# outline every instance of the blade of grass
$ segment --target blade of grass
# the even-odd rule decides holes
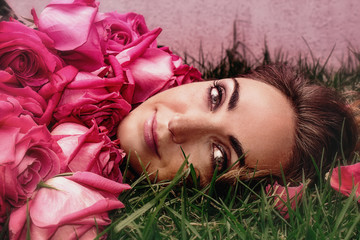
[[[166,194],[162,196],[163,197],[159,199],[159,202],[149,218],[148,219],[144,228],[144,239],[151,239],[151,231],[155,220],[157,215],[164,205],[164,203],[166,199],[167,194]]]
[[[333,229],[333,233],[337,231],[340,225],[343,221],[347,212],[348,211],[351,204],[353,203],[356,192],[354,189],[346,201],[344,205],[344,206],[341,211],[337,217],[335,225]]]
[[[185,228],[186,215],[185,204],[184,192],[186,191],[185,186],[186,188],[186,184],[184,184],[181,189],[181,235],[183,240],[184,240],[188,239],[187,234]]]
[[[345,240],[349,239],[353,236],[350,235],[352,235],[354,230],[356,226],[356,225],[360,223],[360,215],[358,214],[356,218],[353,221],[353,223],[351,227],[347,230],[347,234],[344,239]]]
[[[169,211],[175,216],[181,220],[185,221],[184,222],[184,225],[191,231],[193,236],[195,236],[199,238],[201,238],[201,237],[200,233],[196,230],[194,226],[192,226],[190,222],[186,219],[183,219],[181,215],[173,209],[169,207],[167,207],[165,208]]]
[[[239,235],[237,236],[241,238],[239,239],[246,239],[246,235],[243,233],[246,232],[245,228],[238,222],[237,218],[233,215],[228,207],[222,202],[222,204],[221,206],[223,211],[221,213],[235,225],[232,230],[233,230]],[[220,200],[221,202],[221,199]]]
[[[123,182],[126,182],[128,169],[129,167],[131,153],[130,151],[126,159],[126,163],[125,168],[123,174]]]
[[[181,179],[186,173],[186,171],[183,171],[184,167],[187,163],[187,159],[185,159],[185,160],[179,169],[174,178],[167,187],[155,196],[155,198],[146,204],[141,208],[130,215],[125,219],[121,221],[115,225],[114,230],[116,232],[118,232],[126,226],[130,222],[131,222],[138,217],[147,211],[152,207],[154,206],[157,201],[167,195],[171,190]]]

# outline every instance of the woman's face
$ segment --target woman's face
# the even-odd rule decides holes
[[[153,178],[157,175],[157,180],[168,180],[172,179],[184,160],[183,150],[200,176],[200,181],[204,184],[210,182],[215,169],[221,172],[234,164],[245,153],[245,158],[237,162],[232,168],[238,168],[243,165],[259,170],[268,170],[277,175],[288,166],[289,158],[294,141],[295,118],[293,110],[288,100],[279,90],[265,83],[244,78],[226,79],[216,81],[208,81],[189,84],[167,90],[152,97],[133,110],[121,123],[118,129],[118,135],[122,147],[130,156],[130,164],[137,173],[142,173],[141,161]]]

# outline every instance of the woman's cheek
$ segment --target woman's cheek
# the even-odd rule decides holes
[[[200,180],[203,182],[210,182],[213,172],[212,165],[210,157],[210,147],[204,142],[203,144],[199,139],[198,143],[193,143],[191,147],[190,147],[186,150],[184,150],[186,156],[190,156],[188,158],[189,165],[192,164],[195,170],[198,174],[200,176]],[[184,156],[183,159],[184,161]]]

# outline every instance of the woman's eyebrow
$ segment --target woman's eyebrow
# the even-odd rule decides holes
[[[235,108],[238,102],[239,98],[239,85],[238,81],[234,78],[231,79],[234,81],[234,89],[231,95],[228,105],[228,109],[229,111]]]
[[[230,143],[232,147],[237,155],[238,159],[240,159],[240,166],[243,166],[245,164],[245,160],[243,148],[241,144],[238,139],[233,136],[230,135],[229,138]]]
[[[239,140],[233,136],[231,135],[230,134],[229,139],[230,143],[232,147],[237,155],[238,159],[240,159],[240,166],[243,166],[245,162],[244,156],[244,151],[242,146]],[[239,85],[238,81],[234,78],[232,78],[232,79],[234,83],[234,89],[231,95],[228,105],[228,111],[233,110],[236,106],[239,100]]]

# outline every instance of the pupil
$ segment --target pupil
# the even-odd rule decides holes
[[[217,157],[216,156],[215,161],[217,165],[221,165],[222,163],[223,158],[221,157]]]
[[[219,99],[219,95],[216,89],[213,89],[212,94],[213,97],[212,100],[213,103],[217,103]]]

